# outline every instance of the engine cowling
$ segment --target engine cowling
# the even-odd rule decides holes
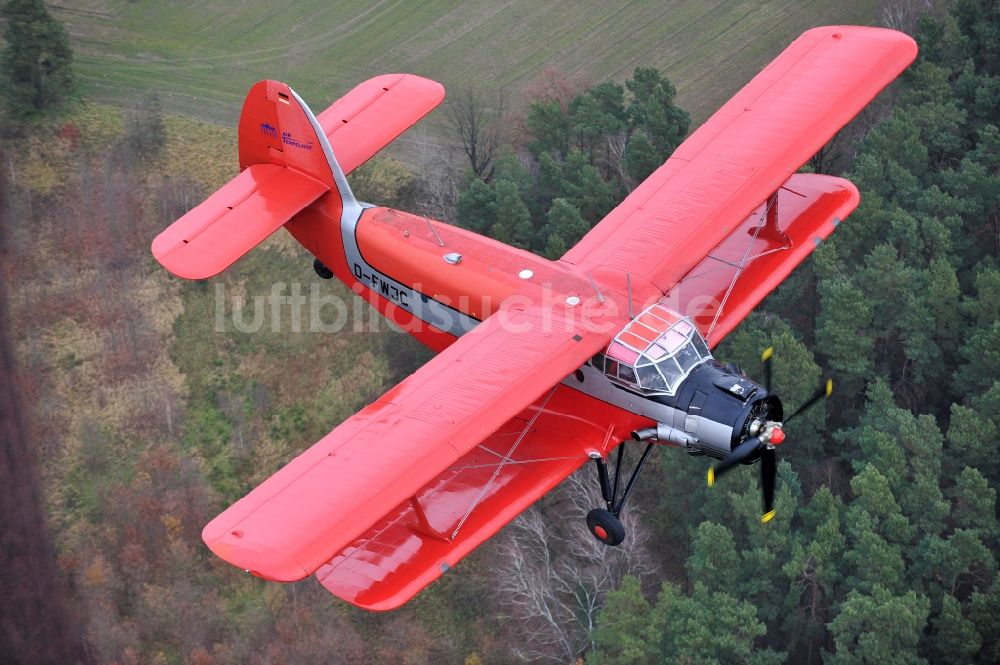
[[[784,412],[780,399],[768,393],[766,389],[732,367],[726,366],[713,359],[709,360],[694,368],[679,387],[675,395],[650,395],[649,397],[674,410],[673,423],[658,423],[657,427],[637,431],[633,436],[640,440],[656,440],[681,446],[694,454],[704,454],[721,460],[743,441],[761,433],[768,423],[781,421]]]

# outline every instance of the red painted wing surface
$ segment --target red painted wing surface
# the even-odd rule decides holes
[[[562,258],[583,270],[628,273],[666,293],[744,223],[748,216],[826,143],[913,60],[917,51],[914,41],[902,33],[875,28],[832,25],[805,32],[673,152],[672,156]]]
[[[202,203],[177,220],[154,239],[151,248],[156,259],[173,274],[186,279],[204,279],[220,273],[281,227],[296,214],[328,191],[327,186],[314,178],[294,170],[272,164],[256,164],[246,169]]]
[[[465,335],[393,389],[341,425],[208,524],[202,534],[209,547],[222,558],[261,577],[281,581],[299,580],[316,571],[403,504],[426,490],[426,486],[539,399],[605,345],[614,332],[597,332],[588,322],[568,320],[556,312],[502,309]],[[537,467],[545,473],[537,482],[552,486],[552,469]],[[508,514],[510,506],[491,502],[489,510]],[[401,603],[433,578],[428,578],[403,597],[395,596]],[[414,570],[397,584],[411,583],[419,571]],[[493,531],[513,515],[492,525]],[[573,468],[559,469],[557,474],[568,474]]]
[[[330,592],[356,605],[371,610],[390,610],[406,602],[587,461],[589,452],[596,451],[604,455],[641,423],[638,417],[631,419],[607,404],[559,384],[419,489],[414,500],[404,501],[370,527],[316,572],[316,576]],[[616,423],[612,431],[597,423]]]
[[[779,190],[770,210],[768,202],[761,204],[755,211],[672,288],[661,301],[667,306],[692,318],[714,348],[750,311],[787,277],[795,267],[832,233],[835,227],[855,209],[860,199],[857,189],[847,180],[830,176],[810,174],[794,174]]]

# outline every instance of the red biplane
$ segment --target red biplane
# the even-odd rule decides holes
[[[589,459],[594,460],[605,505],[586,516],[593,536],[613,546],[625,537],[618,516],[654,443],[720,459],[714,477],[738,463],[761,462],[765,522],[773,515],[775,448],[784,440],[782,403],[769,389],[713,358],[711,350],[859,204],[859,193],[848,180],[795,172],[915,58],[917,45],[905,34],[877,28],[838,26],[811,29],[796,40],[680,146],[668,160],[559,260],[553,262],[452,225],[356,200],[345,177],[443,101],[442,85],[413,75],[384,75],[358,85],[317,117],[289,86],[269,79],[251,87],[239,120],[239,175],[156,237],[151,252],[172,274],[201,280],[218,274],[282,226],[314,256],[317,274],[340,279],[439,355],[311,447],[204,527],[203,538],[214,553],[239,568],[271,581],[295,581],[314,574],[330,592],[365,609],[386,610],[403,604]],[[644,452],[621,488],[623,441],[644,442]],[[605,459],[618,446],[613,479]]]

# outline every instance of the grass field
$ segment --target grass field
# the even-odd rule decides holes
[[[589,82],[626,78],[638,64],[659,66],[678,87],[680,104],[700,122],[798,34],[811,26],[835,23],[875,24],[877,17],[877,0],[683,0],[611,2],[588,0],[531,1],[453,0],[305,0],[294,3],[247,0],[236,2],[196,0],[77,0],[53,5],[54,11],[68,26],[76,53],[76,71],[86,97],[127,106],[149,91],[157,91],[167,112],[225,124],[234,124],[246,89],[255,81],[266,77],[287,80],[318,110],[356,83],[380,72],[407,71],[435,78],[451,89],[465,87],[522,89],[548,67]]]

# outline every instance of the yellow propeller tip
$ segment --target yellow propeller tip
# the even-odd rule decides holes
[[[714,485],[715,479],[714,467],[710,467],[707,473],[707,483],[708,487],[712,487]]]
[[[833,382],[832,378],[827,380],[826,385],[826,391],[825,393],[827,398],[829,398],[833,391]]]
[[[769,347],[762,353],[761,360],[766,361],[773,355],[774,351],[774,347]]]
[[[776,513],[776,510],[771,510],[763,515],[760,519],[761,519],[761,523],[767,523],[773,519]]]

